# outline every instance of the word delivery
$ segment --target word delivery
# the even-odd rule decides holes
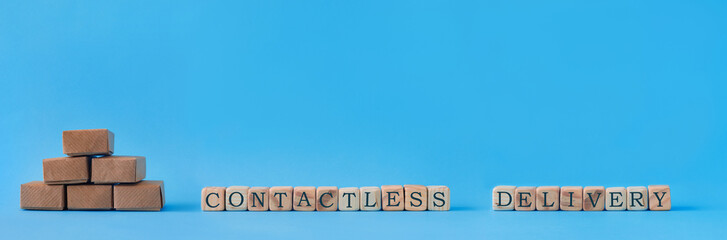
[[[648,188],[643,186],[617,187],[589,186],[585,187],[575,186],[566,186],[562,187],[554,186],[529,187],[497,186],[493,189],[493,200],[492,204],[493,210],[542,211],[555,211],[559,210],[570,211],[622,211],[626,210],[635,211],[651,210],[656,211],[667,211],[671,209],[671,200],[670,187],[666,185],[649,185]]]
[[[340,188],[333,186],[323,186],[319,187],[305,186],[294,187],[290,186],[262,187],[233,186],[229,187],[206,187],[202,189],[201,207],[203,211],[324,211],[377,211],[381,210],[388,211],[448,211],[450,207],[450,189],[446,186],[400,185],[385,185],[380,187],[352,187]]]

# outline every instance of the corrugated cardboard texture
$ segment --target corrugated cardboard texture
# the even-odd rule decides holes
[[[114,186],[114,208],[117,210],[144,211],[159,211],[163,207],[165,202],[164,197],[164,186],[162,181],[142,181],[138,183],[128,184],[119,184]]]
[[[44,210],[63,210],[66,205],[66,190],[65,185],[47,185],[40,181],[35,181],[27,183],[21,185],[20,204],[21,209]]]
[[[146,168],[146,161],[145,157],[133,156],[104,156],[106,157],[94,158],[92,160],[92,166],[91,181],[94,183],[133,183],[141,181],[145,178]]]
[[[90,129],[86,130],[72,130],[63,132],[63,150],[64,154],[71,156],[98,155],[111,155],[114,150],[114,134],[110,131],[106,129]]]
[[[44,183],[49,184],[70,184],[85,183],[89,181],[90,169],[90,157],[80,156],[82,157],[66,157],[43,159],[43,169]]]
[[[81,185],[67,185],[67,208],[70,210],[108,210],[113,209],[113,185],[98,185],[85,184]]]

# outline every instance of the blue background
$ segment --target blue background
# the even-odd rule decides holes
[[[297,238],[450,238],[637,238],[656,239],[721,238],[727,233],[725,179],[727,152],[727,7],[724,1],[352,1],[56,1],[0,0],[0,152],[2,156],[0,199],[0,225],[4,238],[235,238],[252,237]],[[41,159],[62,156],[61,131],[104,127],[116,132],[116,154],[147,156],[147,178],[166,181],[167,205],[161,213],[132,212],[58,212],[19,210],[19,185],[25,182],[42,179]],[[206,186],[260,186],[297,185],[374,186],[385,184],[445,184],[452,189],[452,212],[378,212],[374,213],[236,212],[212,213],[200,211],[200,190]],[[495,212],[491,210],[491,188],[498,185],[571,185],[634,186],[668,183],[672,189],[672,212]]]

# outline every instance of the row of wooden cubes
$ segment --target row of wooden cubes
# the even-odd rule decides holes
[[[493,199],[492,204],[493,210],[542,211],[554,211],[558,210],[573,211],[621,211],[625,210],[636,211],[648,210],[659,211],[667,211],[671,209],[670,187],[666,185],[649,185],[648,188],[644,186],[618,187],[589,186],[585,187],[577,186],[565,186],[561,187],[555,186],[526,187],[504,186],[496,186],[493,190]]]
[[[164,206],[164,186],[162,181],[150,181],[148,180],[135,183],[113,184],[85,184],[63,185],[52,185],[37,181],[21,184],[20,203],[21,209],[38,210],[110,210],[114,209],[119,210],[142,211],[158,211]]]
[[[379,187],[352,187],[340,188],[333,186],[323,186],[319,187],[307,186],[294,187],[290,186],[262,187],[233,186],[229,187],[205,187],[202,191],[201,206],[203,211],[292,211],[376,211],[380,210],[389,211],[422,211],[426,210],[435,211],[448,211],[450,207],[450,189],[446,186],[400,185],[386,185]]]
[[[85,156],[78,156],[74,157],[64,157],[43,159],[43,179],[45,184],[78,184],[91,182],[99,184],[120,183],[131,183],[138,182],[144,179],[146,174],[146,158],[139,156],[101,156],[97,157]]]

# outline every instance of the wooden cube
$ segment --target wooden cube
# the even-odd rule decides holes
[[[427,208],[431,211],[450,211],[450,190],[447,186],[435,185],[427,186],[428,198],[427,196],[428,201]]]
[[[583,208],[583,187],[579,186],[562,186],[560,192],[560,209],[567,211],[581,211]]]
[[[152,181],[148,180],[136,183],[126,184],[119,184],[114,186],[113,189],[114,208],[117,210],[142,211],[160,211],[163,207],[165,202],[164,193],[164,186],[163,181]]]
[[[407,211],[423,211],[427,210],[428,202],[428,196],[427,187],[422,185],[404,185],[404,209]]]
[[[515,205],[514,209],[518,211],[532,211],[536,209],[536,202],[535,204],[536,196],[536,187],[526,186],[522,186],[515,189]]]
[[[104,155],[111,155],[114,151],[114,134],[110,131],[106,129],[89,129],[87,130],[75,130],[63,131],[62,135],[63,141],[63,153],[70,156]]]
[[[387,211],[404,211],[404,206],[403,202],[404,198],[404,191],[402,185],[381,185],[382,197],[382,210]]]
[[[91,181],[94,183],[133,183],[138,182],[144,179],[146,172],[146,161],[145,157],[135,156],[106,156],[104,157],[92,158],[92,163],[91,167],[92,171],[91,176]]]
[[[316,203],[316,211],[336,211],[338,208],[338,188],[334,186],[323,186],[317,188],[316,195],[317,202]]]
[[[203,211],[225,211],[226,204],[225,202],[226,192],[226,187],[206,187],[202,189],[201,202],[201,207]]]
[[[644,186],[631,186],[627,188],[627,209],[630,211],[642,211],[648,209],[648,195],[649,197],[648,189]]]
[[[360,210],[365,211],[377,211],[381,210],[381,189],[378,187],[367,187],[360,187]]]
[[[583,189],[583,211],[604,211],[605,192],[605,188],[602,186],[588,186]]]
[[[269,188],[269,211],[292,211],[293,190],[293,186],[277,186]]]
[[[81,184],[79,185],[67,185],[67,209],[72,210],[110,210],[114,208],[113,199],[113,185],[103,185]]]
[[[43,159],[43,171],[44,183],[49,184],[71,184],[86,183],[89,181],[90,169],[90,162],[89,157],[83,156],[78,157],[64,157]]]
[[[247,210],[248,204],[248,198],[247,198],[249,187],[247,186],[231,186],[225,189],[226,196],[225,200],[226,204],[225,209],[228,211],[242,211]]]
[[[559,210],[560,206],[560,187],[556,186],[541,186],[536,188],[536,210],[541,211],[555,211]]]
[[[345,188],[340,188],[338,192],[338,210],[343,211],[358,211],[360,208],[359,202],[360,204],[359,196],[360,198],[360,192],[358,187],[347,187]]]
[[[668,185],[648,185],[649,199],[649,209],[653,211],[667,211],[671,209],[671,205],[670,188]]]
[[[270,199],[269,193],[270,187],[251,187],[248,191],[248,211],[269,211],[269,197]]]
[[[606,189],[605,194],[606,198],[604,203],[605,205],[605,210],[612,211],[623,211],[627,209],[626,202],[626,188],[622,187],[610,187]]]
[[[514,197],[516,186],[504,186],[500,185],[502,186],[497,186],[493,188],[492,195],[492,206],[493,210],[514,210],[514,206],[513,195]]]
[[[34,181],[22,184],[21,183],[20,204],[20,209],[37,210],[64,210],[66,206],[66,185],[49,185],[39,181]]]
[[[316,208],[316,187],[312,186],[298,186],[294,187],[293,208],[295,211],[314,211]]]

